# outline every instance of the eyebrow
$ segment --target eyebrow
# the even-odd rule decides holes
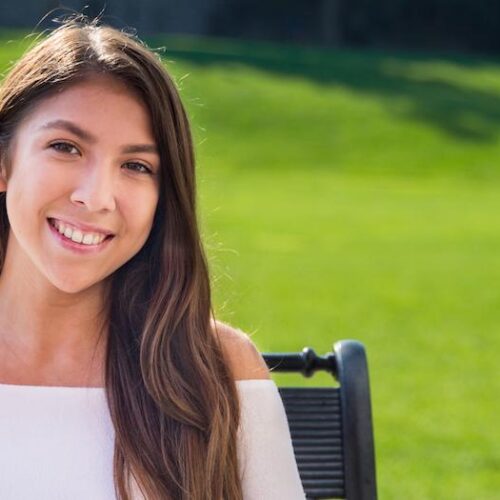
[[[70,121],[61,119],[59,119],[46,123],[39,128],[44,130],[49,129],[60,129],[68,131],[75,135],[86,142],[93,144],[98,141],[97,137]],[[151,153],[158,154],[158,150],[155,144],[131,144],[122,147],[122,153],[126,154],[137,153]]]

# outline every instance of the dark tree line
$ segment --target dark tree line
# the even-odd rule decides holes
[[[93,17],[102,12],[106,21],[119,26],[128,25],[135,27],[144,35],[154,33],[179,33],[325,45],[330,46],[361,46],[445,50],[465,50],[496,53],[500,52],[500,0],[250,0],[104,0],[0,0],[0,26],[26,26],[32,28],[52,9],[63,5]]]
[[[218,0],[219,8],[212,12],[210,27],[214,34],[241,37],[350,46],[367,46],[496,52],[500,51],[500,0],[268,0],[262,3],[251,0]]]
[[[500,52],[500,2],[495,0],[344,0],[341,8],[342,40],[349,45],[374,45],[422,48],[452,49],[491,52]]]

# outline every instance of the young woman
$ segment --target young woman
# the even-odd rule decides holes
[[[157,57],[137,40],[112,28],[71,20],[26,52],[0,85],[0,483],[1,500],[93,499],[285,500],[304,499],[281,399],[262,358],[247,336],[213,319],[208,272],[196,220],[194,159],[188,121],[174,85]]]

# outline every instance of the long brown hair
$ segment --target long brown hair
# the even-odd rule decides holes
[[[194,156],[188,120],[174,83],[165,70],[158,56],[134,37],[112,28],[79,18],[67,21],[30,49],[12,68],[0,87],[0,154],[7,163],[9,147],[19,122],[40,100],[65,87],[96,73],[110,75],[122,81],[140,97],[148,108],[161,160],[160,195],[151,232],[143,248],[110,277],[106,304],[108,338],[107,342],[105,381],[108,405],[115,429],[114,478],[117,498],[131,499],[131,477],[147,499],[197,500],[242,499],[241,486],[238,470],[236,441],[239,418],[239,407],[235,383],[224,357],[221,342],[211,326],[211,297],[208,268],[197,224]],[[6,253],[9,224],[4,193],[0,198],[0,270]]]

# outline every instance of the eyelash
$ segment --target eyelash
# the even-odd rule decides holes
[[[143,173],[152,175],[152,170],[142,163],[138,162],[128,162],[123,165],[136,165],[140,167],[145,170],[142,170],[138,173]],[[132,169],[135,171],[138,171],[134,169]]]
[[[73,149],[79,152],[77,148],[72,143],[62,141],[58,141],[49,145],[49,147],[53,149],[58,152],[65,154],[75,154],[69,151]],[[143,173],[151,175],[153,174],[152,170],[144,164],[140,162],[127,162],[123,165],[134,165],[139,167],[144,170],[131,169],[136,172]],[[62,149],[59,148],[62,146]]]
[[[68,149],[74,149],[78,151],[76,147],[72,144],[67,142],[60,141],[50,144],[50,146],[48,146],[59,152],[64,153],[73,154],[68,151]],[[63,149],[59,149],[60,146],[63,146]]]

